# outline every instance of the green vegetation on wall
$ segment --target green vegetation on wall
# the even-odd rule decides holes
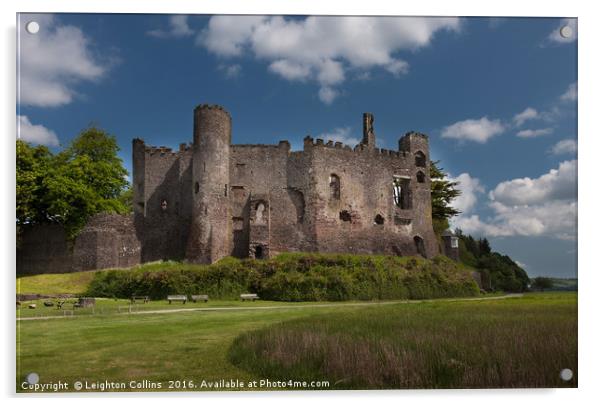
[[[240,293],[251,292],[257,293],[262,299],[286,301],[321,301],[408,299],[468,296],[478,295],[478,288],[469,271],[450,259],[443,257],[427,260],[421,258],[366,255],[324,254],[297,254],[287,253],[268,260],[242,260],[227,258],[212,265],[198,265],[171,263],[142,266],[132,270],[113,270],[96,272],[86,294],[91,296],[128,298],[134,295],[147,295],[154,299],[163,299],[169,294],[206,294],[215,299],[236,299]]]

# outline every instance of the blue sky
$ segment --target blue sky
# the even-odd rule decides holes
[[[139,136],[149,144],[175,147],[192,139],[192,109],[199,103],[222,104],[233,116],[233,143],[273,143],[286,138],[297,148],[307,134],[355,144],[361,137],[363,112],[373,112],[379,146],[396,150],[398,137],[411,129],[429,134],[432,158],[439,161],[451,178],[459,180],[464,194],[455,204],[464,212],[453,223],[476,236],[487,235],[494,248],[518,260],[531,276],[576,276],[577,21],[557,18],[387,18],[191,16],[78,14],[20,15],[20,103],[17,107],[19,137],[58,149],[91,123],[98,125],[117,137],[126,168],[131,169],[131,139]],[[31,19],[40,23],[40,31],[33,36],[23,29]],[[568,39],[558,33],[564,25],[573,29]]]

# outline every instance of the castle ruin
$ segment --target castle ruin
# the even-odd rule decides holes
[[[302,151],[292,151],[289,141],[280,141],[278,145],[232,144],[232,118],[221,106],[201,105],[194,109],[193,144],[181,144],[177,152],[169,148],[147,146],[142,139],[133,139],[133,217],[99,215],[92,219],[77,238],[70,259],[61,261],[72,271],[127,266],[158,260],[175,259],[198,263],[212,263],[226,256],[266,258],[288,251],[404,255],[419,255],[429,258],[439,254],[439,245],[432,226],[430,189],[428,136],[411,131],[400,138],[398,151],[377,148],[372,113],[363,115],[363,137],[361,143],[353,147],[341,143],[305,137]],[[56,248],[63,249],[57,236]],[[35,268],[35,259],[26,259]],[[40,273],[26,270],[22,273]]]

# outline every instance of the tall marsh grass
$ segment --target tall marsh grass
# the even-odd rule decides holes
[[[285,380],[329,380],[332,389],[435,388],[480,388],[573,387],[577,386],[577,303],[575,294],[557,294],[553,295],[534,295],[523,298],[494,301],[407,304],[350,311],[337,317],[317,316],[286,322],[239,336],[230,348],[230,359],[234,364],[262,377]],[[563,368],[569,368],[576,374],[572,381],[566,383],[560,379],[559,374]]]

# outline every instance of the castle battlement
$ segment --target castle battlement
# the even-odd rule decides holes
[[[213,104],[208,104],[204,103],[206,104],[200,104],[196,106],[194,110],[211,110],[220,111],[224,113],[229,117],[231,117],[230,113],[223,107],[221,105]]]
[[[175,152],[171,147],[163,146],[154,146],[146,145],[144,140],[136,137],[133,141],[134,150],[140,150],[144,151],[144,153],[154,157],[161,156],[175,156],[192,151],[192,144],[182,143],[179,145],[179,149]]]
[[[324,139],[319,138],[315,139],[309,135],[304,138],[304,151],[315,147],[322,148],[338,149],[356,153],[359,154],[364,154],[369,153],[378,156],[382,156],[396,158],[407,158],[410,150],[394,150],[383,148],[373,148],[361,143],[354,146],[345,145],[341,142],[335,142],[331,140],[324,142]],[[425,135],[412,132],[405,135],[416,135],[426,137]],[[402,137],[401,141],[406,137]]]

